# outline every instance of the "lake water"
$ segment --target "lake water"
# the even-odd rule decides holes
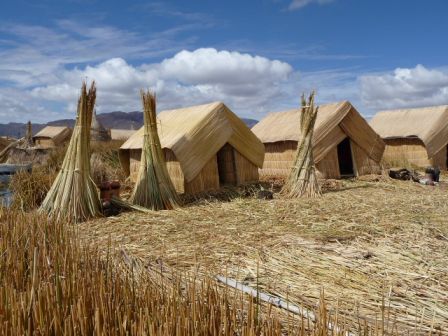
[[[0,190],[0,205],[5,207],[9,207],[11,204],[13,195],[11,191],[5,188],[1,189]]]

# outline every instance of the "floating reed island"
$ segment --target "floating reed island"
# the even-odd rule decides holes
[[[142,92],[145,125],[118,150],[108,138],[94,133],[96,88],[83,83],[79,98],[76,124],[65,152],[45,165],[49,169],[20,173],[11,185],[20,202],[8,209],[0,207],[0,334],[159,335],[391,335],[448,335],[448,277],[447,175],[442,173],[442,183],[436,188],[394,180],[379,174],[387,137],[375,132],[348,101],[314,107],[314,93],[298,109],[269,115],[251,130],[224,104],[220,102],[161,112],[157,117],[155,94]],[[137,211],[103,217],[97,184],[108,182],[115,173],[130,197],[125,200],[113,199],[109,202]],[[436,136],[421,136],[427,148],[437,151],[447,144]],[[49,136],[40,146],[57,147],[56,136]],[[31,146],[30,126],[26,137],[18,141],[22,146]],[[179,207],[178,193],[190,201]]]

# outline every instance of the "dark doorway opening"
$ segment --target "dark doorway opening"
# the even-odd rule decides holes
[[[446,151],[446,166],[445,170],[448,170],[448,146],[447,144]]]
[[[217,156],[218,169],[219,179],[220,185],[236,185],[237,180],[236,171],[236,167],[234,150],[232,146],[228,144],[226,144],[218,151]]]
[[[341,177],[352,177],[355,175],[353,162],[352,151],[350,141],[350,140],[347,136],[342,142],[338,144],[337,148],[339,165],[339,169]]]

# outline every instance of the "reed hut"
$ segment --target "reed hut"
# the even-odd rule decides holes
[[[91,134],[90,132],[91,137],[91,141],[96,142],[106,142],[111,140],[111,136],[107,129],[103,126],[97,118],[96,111],[97,110],[95,110],[92,117],[91,128]]]
[[[333,178],[350,177],[380,172],[380,162],[385,146],[381,138],[369,125],[350,102],[344,101],[320,106],[317,115],[313,137],[313,152],[318,178]],[[300,109],[294,109],[289,111],[270,113],[251,129],[255,134],[265,145],[265,160],[259,175],[263,176],[280,177],[285,178],[289,175],[295,156],[298,142],[301,138],[300,129]]]
[[[125,141],[129,139],[135,132],[136,134],[136,130],[118,129],[110,129],[110,134],[111,140],[116,141]]]
[[[69,141],[72,133],[71,129],[67,127],[63,126],[46,126],[33,137],[33,141],[36,147],[47,149],[57,147],[62,145]]]
[[[448,151],[448,105],[442,106],[409,109],[391,110],[378,112],[370,122],[371,127],[381,136],[386,144],[384,156],[385,162],[392,166],[396,166],[411,165],[419,167],[436,166],[442,169],[447,169]]]
[[[177,192],[190,194],[217,189],[224,185],[235,185],[258,180],[258,168],[262,167],[264,156],[264,146],[244,123],[221,101],[208,104],[160,112],[158,116],[158,130],[169,174]],[[120,150],[120,160],[124,169],[135,183],[140,164],[144,130],[141,128],[123,144]]]

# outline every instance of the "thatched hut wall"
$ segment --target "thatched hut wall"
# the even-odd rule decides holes
[[[265,144],[265,160],[262,169],[259,170],[260,175],[264,177],[287,177],[293,164],[297,147],[297,141],[280,141],[282,142],[268,143]],[[382,172],[379,164],[369,157],[365,151],[353,141],[351,139],[350,143],[352,151],[352,155],[355,175],[362,175]],[[316,167],[319,178],[328,179],[332,178],[336,179],[341,177],[338,158],[337,146],[333,145],[327,149],[325,156],[316,163]]]
[[[410,137],[406,138],[384,139],[386,146],[384,154],[384,162],[390,166],[402,166],[411,165],[419,167],[437,166],[441,169],[447,169],[447,148],[443,147],[440,151],[434,154],[432,158],[428,158],[428,152],[423,141],[416,137]]]
[[[235,163],[237,178],[237,184],[240,184],[250,182],[255,182],[259,180],[259,171],[258,167],[241,154],[234,148],[235,159]]]
[[[337,148],[336,146],[331,149],[323,159],[316,164],[317,173],[319,178],[334,179],[340,178],[339,166]]]
[[[42,148],[52,148],[57,146],[53,140],[54,139],[44,138],[35,138],[35,145]]]
[[[163,148],[168,172],[176,190],[179,193],[195,194],[201,192],[219,189],[222,185],[236,185],[248,182],[258,181],[258,167],[252,163],[229,144],[225,144],[218,153],[211,158],[191,181],[186,180],[180,164],[172,150]],[[137,177],[141,158],[141,149],[129,149],[131,150],[121,151],[120,156],[123,167],[129,167],[126,172],[130,177],[131,181],[135,182]]]

